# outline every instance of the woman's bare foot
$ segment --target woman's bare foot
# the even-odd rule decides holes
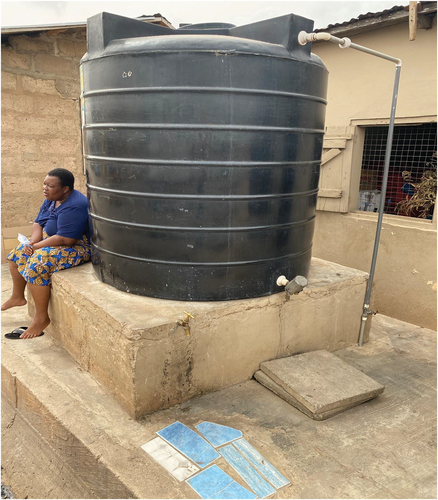
[[[45,328],[50,324],[50,318],[47,316],[42,318],[34,318],[31,324],[28,328],[20,337],[20,339],[28,339],[40,336]]]
[[[1,311],[4,311],[9,309],[13,307],[22,306],[26,305],[28,303],[27,302],[25,298],[16,298],[12,297],[6,301],[1,307]]]

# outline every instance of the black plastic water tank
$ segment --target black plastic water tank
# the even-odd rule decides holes
[[[268,295],[283,290],[275,284],[278,276],[284,274],[289,280],[298,274],[307,276],[310,264],[326,104],[327,71],[320,59],[310,53],[310,44],[303,47],[296,41],[300,30],[313,31],[313,22],[293,14],[241,27],[230,27],[224,24],[175,30],[105,13],[89,18],[87,31],[88,51],[81,62],[82,110],[84,150],[93,233],[93,265],[100,280],[124,291],[160,298],[195,301],[240,299]]]

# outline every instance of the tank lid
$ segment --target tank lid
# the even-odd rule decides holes
[[[237,26],[236,25],[228,23],[216,22],[210,22],[208,23],[189,24],[178,27],[178,30],[197,29],[229,29],[234,28]]]
[[[298,42],[298,33],[303,30],[309,32],[313,31],[313,21],[293,14],[283,16],[242,26],[236,27],[232,24],[224,23],[207,23],[184,26],[176,30],[108,13],[103,12],[87,19],[87,53],[82,60],[87,60],[102,56],[108,46],[115,40],[130,39],[146,37],[155,38],[163,38],[167,35],[187,36],[192,35],[204,36],[209,35],[241,38],[280,46],[299,57],[309,58],[311,51],[310,43],[302,47]]]

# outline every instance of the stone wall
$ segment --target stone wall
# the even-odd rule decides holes
[[[17,233],[30,234],[30,229],[43,200],[42,189],[43,180],[48,171],[56,167],[67,168],[74,173],[76,180],[75,187],[85,194],[85,177],[82,166],[82,160],[79,99],[80,95],[79,63],[86,50],[86,28],[79,28],[10,36],[2,46],[1,54],[2,70],[1,75],[2,97],[1,103],[2,119],[2,138],[1,147],[2,155],[1,186],[2,232],[2,262],[7,253],[17,242]]]

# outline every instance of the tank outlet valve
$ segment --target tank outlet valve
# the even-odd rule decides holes
[[[298,294],[306,287],[308,283],[307,279],[303,276],[298,275],[292,280],[287,280],[285,276],[280,276],[276,282],[278,286],[285,286],[285,291],[290,295]]]
[[[181,319],[177,321],[177,325],[183,327],[185,331],[186,335],[186,336],[190,336],[190,319],[194,319],[194,316],[191,314],[184,311],[185,316],[186,315],[184,319]]]
[[[285,289],[288,294],[291,295],[300,293],[307,285],[308,283],[307,279],[303,276],[298,275],[286,285]]]

